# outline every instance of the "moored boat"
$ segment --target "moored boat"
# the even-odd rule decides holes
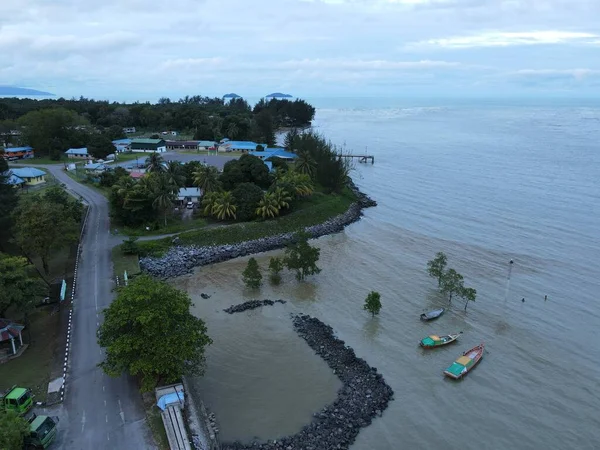
[[[444,371],[444,375],[454,379],[459,379],[466,375],[471,370],[475,367],[478,362],[482,359],[484,351],[484,345],[483,343],[467,351],[453,363]]]
[[[445,308],[441,308],[439,309],[433,310],[426,313],[421,314],[420,317],[421,320],[426,321],[437,319],[439,317],[445,312]]]
[[[458,332],[460,333],[446,335],[442,336],[434,335],[430,335],[424,338],[420,342],[419,346],[426,348],[433,348],[443,346],[451,343],[457,340],[462,333],[463,332]]]

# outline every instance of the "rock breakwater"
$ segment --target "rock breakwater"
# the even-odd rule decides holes
[[[236,244],[211,246],[173,246],[161,257],[146,257],[140,258],[140,266],[142,270],[156,277],[163,279],[175,277],[190,273],[194,267],[217,263],[252,254],[260,253],[285,247],[293,241],[294,233],[286,233],[242,242]],[[376,206],[376,202],[360,191],[352,181],[347,184],[357,197],[357,201],[351,204],[347,211],[320,224],[305,228],[306,232],[314,239],[325,235],[337,233],[343,230],[346,226],[359,220],[362,215],[362,208]]]
[[[253,300],[245,302],[241,304],[235,305],[223,310],[229,314],[232,314],[242,312],[259,308],[265,306],[272,306],[277,303],[285,304],[287,302],[281,299],[275,300],[270,300],[267,299],[263,300]]]
[[[342,382],[343,386],[338,392],[338,396],[334,403],[314,414],[312,422],[304,427],[300,432],[292,436],[266,442],[239,443],[239,442],[222,444],[222,450],[331,450],[348,449],[355,440],[361,428],[368,426],[376,416],[380,416],[393,398],[393,392],[379,373],[362,359],[357,357],[352,349],[341,340],[335,337],[332,328],[319,320],[306,315],[295,315],[292,320],[296,331],[318,355],[322,357]]]

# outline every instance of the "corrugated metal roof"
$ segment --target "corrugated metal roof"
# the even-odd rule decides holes
[[[43,171],[36,168],[30,167],[25,167],[23,168],[15,168],[11,169],[11,172],[18,177],[23,178],[32,178],[36,177],[45,176],[47,173]]]
[[[24,184],[25,182],[23,179],[14,174],[10,173],[9,173],[7,181],[8,184],[13,185],[17,185]]]
[[[0,319],[0,342],[8,340],[18,337],[20,332],[24,329],[24,326],[13,322],[6,319]]]
[[[102,163],[90,163],[92,164],[87,164],[82,167],[86,170],[91,170],[106,169],[105,165]]]
[[[33,148],[28,146],[24,147],[19,147],[5,148],[4,151],[5,153],[22,152],[29,151],[33,150]]]
[[[128,138],[123,138],[125,139],[121,139],[113,140],[112,143],[116,145],[119,144],[127,144],[125,145],[131,144],[132,140]]]
[[[85,146],[84,148],[72,148],[68,149],[65,153],[67,154],[80,155],[86,155],[88,154],[88,150]]]
[[[131,142],[132,146],[134,144],[149,144],[156,145],[161,143],[162,141],[164,144],[164,140],[162,139],[133,139]]]
[[[200,197],[202,193],[201,189],[196,187],[188,187],[186,188],[180,188],[179,191],[178,195],[179,199],[183,199],[185,197]]]
[[[215,141],[201,140],[202,141],[198,141],[198,146],[205,147],[212,147],[215,145]]]

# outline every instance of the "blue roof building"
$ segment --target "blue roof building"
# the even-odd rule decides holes
[[[221,145],[225,146],[226,151],[255,151],[258,145],[262,145],[266,149],[268,144],[260,144],[250,141],[228,141]]]
[[[293,160],[297,158],[296,154],[289,152],[282,148],[268,148],[263,151],[248,151],[248,154],[259,157],[260,159],[265,160],[273,157],[277,157],[286,160]]]
[[[25,167],[21,168],[14,168],[10,170],[11,174],[22,180],[25,184],[30,185],[35,185],[46,182],[45,181],[46,172],[32,167]],[[18,182],[17,178],[14,180]]]
[[[7,175],[5,172],[5,176],[7,176],[7,178],[6,183],[10,185],[17,186],[21,186],[26,183],[23,179],[14,174],[10,171],[9,170]]]
[[[120,139],[114,140],[111,142],[115,145],[122,144],[128,145],[131,144],[132,140],[127,138],[123,138],[125,139]]]
[[[88,154],[88,150],[85,146],[84,148],[72,148],[68,149],[65,153],[69,158],[85,158],[89,156]]]

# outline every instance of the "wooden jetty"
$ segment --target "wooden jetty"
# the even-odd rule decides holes
[[[345,154],[340,154],[336,155],[339,157],[350,158],[358,158],[360,164],[361,163],[366,163],[370,160],[372,165],[373,163],[374,165],[374,156],[372,155],[365,155]]]

